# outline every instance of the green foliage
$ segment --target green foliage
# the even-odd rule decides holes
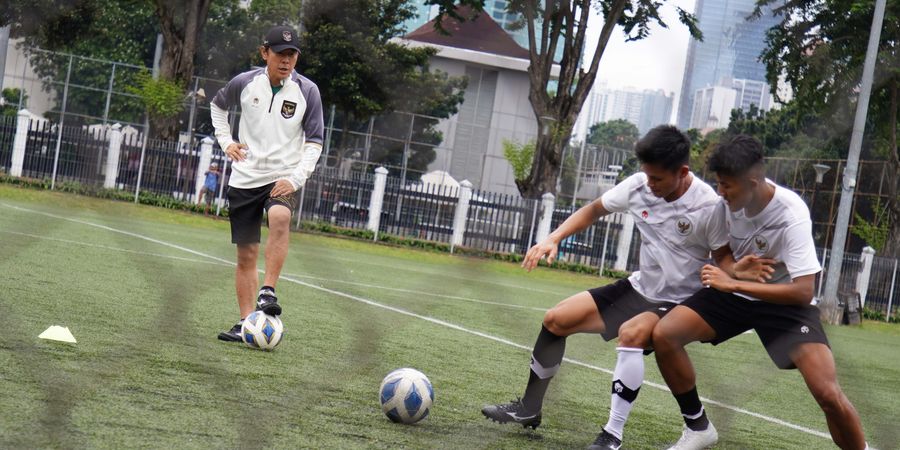
[[[870,246],[878,252],[883,250],[887,239],[889,230],[888,215],[888,208],[881,204],[881,198],[877,197],[872,207],[874,218],[871,220],[867,220],[861,216],[858,212],[854,211],[855,224],[850,227],[851,232],[865,241]]]
[[[616,119],[610,121],[597,123],[591,126],[587,138],[587,142],[591,144],[606,147],[611,147],[625,149],[631,149],[640,137],[640,133],[638,129],[635,125],[624,119]]]
[[[867,307],[863,307],[862,311],[862,315],[863,319],[884,322],[892,323],[896,323],[900,324],[900,314],[895,313],[888,321],[886,314],[880,311],[873,310]]]
[[[3,100],[3,104],[0,108],[0,116],[15,116],[18,114],[19,104],[21,103],[22,107],[26,107],[28,96],[22,89],[16,88],[4,88],[1,95]]]
[[[144,70],[135,77],[135,86],[129,86],[125,89],[131,93],[140,97],[146,109],[151,117],[160,118],[168,118],[173,117],[179,113],[184,109],[184,90],[180,83],[159,78],[153,78],[149,71]]]
[[[390,40],[401,35],[403,22],[411,16],[412,10],[406,0],[307,0],[303,5],[305,30],[301,40],[300,70],[316,82],[326,103],[335,105],[339,121],[336,126],[363,132],[367,131],[369,118],[378,115],[379,134],[392,137],[397,141],[376,140],[370,149],[370,162],[393,166],[401,165],[405,147],[403,143],[412,132],[412,141],[423,145],[411,145],[408,165],[411,177],[417,171],[424,171],[436,156],[433,147],[442,141],[443,137],[435,128],[439,119],[453,115],[464,98],[466,80],[429,69],[429,59],[436,51],[431,48],[409,48]],[[337,147],[341,150],[363,147],[364,143],[355,141],[349,133],[341,133]],[[408,115],[392,115],[392,111],[403,111],[432,116],[411,121]]]
[[[821,159],[846,157],[847,145],[846,138],[843,133],[835,132],[841,128],[833,119],[813,111],[804,111],[795,99],[779,108],[767,112],[759,110],[754,104],[747,112],[736,108],[732,112],[727,135],[746,134],[756,137],[763,143],[767,156],[774,156]]]
[[[503,152],[504,156],[511,166],[513,170],[515,180],[524,180],[530,174],[534,156],[535,148],[535,141],[530,141],[524,144],[504,139],[503,144]]]

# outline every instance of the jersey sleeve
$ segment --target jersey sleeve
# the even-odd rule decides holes
[[[601,197],[603,208],[610,212],[624,212],[628,210],[630,196],[632,191],[643,182],[643,174],[639,172],[627,178],[606,192]]]
[[[726,221],[727,207],[724,201],[719,201],[710,209],[706,223],[705,236],[707,245],[710,250],[717,250],[729,244],[729,236]]]
[[[324,123],[322,99],[318,87],[313,83],[309,82],[309,88],[302,91],[306,99],[307,104],[302,124],[306,142],[317,144],[321,147],[324,141]]]
[[[782,255],[783,261],[792,279],[807,275],[818,273],[821,269],[815,250],[811,223],[808,219],[791,225],[784,232],[783,238]]]

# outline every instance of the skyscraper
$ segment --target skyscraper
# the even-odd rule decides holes
[[[765,46],[765,32],[779,23],[779,19],[772,16],[770,8],[765,9],[759,19],[747,20],[755,8],[756,0],[697,0],[695,12],[699,20],[699,26],[704,36],[704,41],[700,42],[692,39],[689,45],[678,110],[677,123],[679,127],[686,128],[690,125],[695,93],[700,89],[718,84],[723,78],[765,81],[765,65],[758,60]]]
[[[432,13],[432,9],[435,9],[434,14],[438,13],[435,6],[425,4],[426,0],[410,0],[410,4],[415,12],[415,16],[407,20],[404,24],[404,28],[407,33],[417,29],[429,21],[433,17]]]

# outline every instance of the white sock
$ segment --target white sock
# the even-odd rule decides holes
[[[613,378],[610,413],[608,422],[604,428],[607,432],[621,440],[623,435],[624,427],[644,378],[644,360],[643,349],[637,348],[617,347],[618,356]]]

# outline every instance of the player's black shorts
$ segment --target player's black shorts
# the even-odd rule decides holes
[[[669,302],[653,302],[648,300],[636,291],[627,278],[608,285],[588,290],[598,309],[605,325],[605,330],[601,335],[605,340],[609,341],[618,337],[619,329],[623,323],[644,312],[654,312],[661,318],[678,304]]]
[[[293,212],[296,207],[296,192],[292,194],[275,198],[269,197],[275,183],[271,183],[261,187],[245,189],[228,187],[229,217],[231,226],[232,242],[236,244],[246,244],[259,243],[260,241],[263,212],[275,205],[284,205]]]
[[[716,338],[710,341],[714,346],[751,329],[755,330],[773,362],[781,369],[792,369],[796,367],[790,357],[791,351],[800,343],[820,343],[828,345],[828,341],[820,320],[819,308],[812,305],[783,305],[760,301],[752,301],[734,294],[722,292],[712,288],[706,288],[700,290],[681,304],[696,312],[716,333]]]

